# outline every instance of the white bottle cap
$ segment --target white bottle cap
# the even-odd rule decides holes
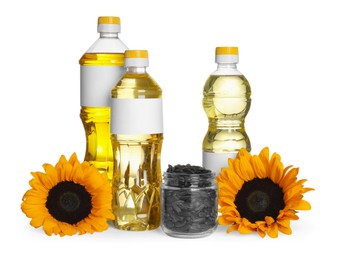
[[[98,18],[98,22],[97,31],[100,33],[119,33],[121,30],[120,22],[120,18],[119,17],[111,16],[102,16]]]
[[[218,63],[238,63],[239,61],[238,51],[238,47],[217,47],[216,50],[215,62]]]
[[[147,67],[149,66],[148,51],[146,50],[126,50],[125,53],[125,67]]]

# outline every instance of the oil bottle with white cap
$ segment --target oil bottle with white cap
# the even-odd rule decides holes
[[[204,138],[202,147],[203,149],[203,167],[220,174],[222,168],[228,167],[228,158],[235,158],[238,151],[242,148],[246,148],[249,152],[251,149],[250,141],[244,126],[245,118],[249,110],[251,102],[251,90],[250,85],[246,78],[237,68],[237,63],[239,62],[238,47],[217,47],[215,60],[218,65],[217,69],[209,77],[204,85],[203,96],[203,106],[208,118],[209,123],[208,130]]]
[[[84,160],[89,162],[97,168],[101,172],[107,172],[110,181],[112,177],[112,149],[110,139],[110,97],[111,87],[118,82],[124,72],[124,53],[127,48],[125,44],[119,39],[118,34],[120,31],[120,18],[113,16],[102,16],[98,18],[98,25],[97,30],[100,36],[80,59],[80,97],[81,109],[80,116],[84,126],[86,138],[86,150]]]
[[[115,227],[122,230],[139,231],[156,229],[160,224],[160,188],[162,180],[161,175],[161,151],[163,139],[163,122],[162,99],[162,91],[158,84],[151,77],[146,70],[149,65],[148,51],[144,50],[127,50],[125,53],[125,63],[126,71],[124,75],[111,92],[112,99],[111,104],[111,141],[113,149],[113,179],[112,183],[113,197],[112,207],[115,218],[113,223]]]

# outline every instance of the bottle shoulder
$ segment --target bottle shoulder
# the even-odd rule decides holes
[[[251,88],[249,83],[245,76],[241,74],[242,75],[215,75],[211,74],[206,81],[204,87],[203,91],[205,96],[214,95],[236,96],[240,96],[244,95],[249,97],[251,93]]]
[[[162,90],[158,84],[150,75],[146,73],[142,74],[134,73],[125,73],[113,89],[111,93],[113,98],[162,98]]]
[[[218,69],[214,71],[211,75],[224,75],[222,76],[229,75],[243,75],[238,69],[234,68],[218,68]]]
[[[116,37],[117,38],[98,38],[89,48],[86,52],[87,53],[123,53],[128,49],[127,47],[120,38]]]

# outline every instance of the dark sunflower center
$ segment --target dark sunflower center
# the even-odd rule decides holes
[[[86,218],[90,213],[92,208],[91,195],[82,185],[78,184],[68,181],[64,181],[59,183],[50,190],[47,199],[46,206],[49,212],[56,220],[70,224],[75,224],[80,221]]]
[[[79,207],[80,203],[80,199],[78,195],[76,193],[72,192],[64,192],[60,197],[60,204],[63,209],[70,212],[76,211]]]
[[[246,218],[253,223],[260,220],[265,220],[265,216],[270,216],[276,219],[279,213],[279,211],[285,207],[285,204],[283,198],[283,193],[282,189],[279,185],[274,183],[271,179],[267,178],[262,179],[256,178],[243,184],[242,188],[237,194],[234,202],[241,216]]]
[[[250,210],[254,212],[261,212],[266,210],[270,204],[270,197],[265,192],[258,190],[257,190],[250,193],[247,199],[247,204]]]

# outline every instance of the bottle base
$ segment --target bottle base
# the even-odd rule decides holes
[[[143,222],[136,222],[124,224],[118,224],[114,222],[112,223],[114,228],[125,231],[147,231],[156,229],[160,226],[150,225]]]
[[[217,225],[212,228],[202,232],[193,232],[189,233],[185,232],[177,232],[166,228],[165,226],[161,225],[161,227],[164,233],[169,236],[177,238],[201,238],[206,237],[210,235],[216,230],[217,226]]]

